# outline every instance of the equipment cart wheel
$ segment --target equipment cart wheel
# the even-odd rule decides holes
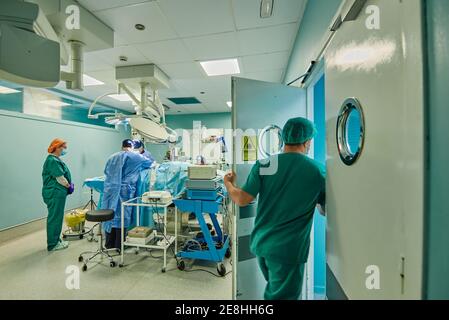
[[[220,263],[222,264],[219,264],[217,268],[218,274],[222,277],[224,277],[226,274],[226,266],[225,268],[224,264]]]
[[[184,261],[182,260],[180,260],[177,264],[177,266],[178,270],[183,271],[184,271],[186,266]]]
[[[232,253],[232,252],[230,248],[229,248],[226,250],[225,257],[229,259],[230,257],[231,259]]]
[[[79,262],[83,262],[84,259],[83,256],[79,256],[78,260]]]
[[[162,273],[166,273],[166,268],[162,268]]]
[[[84,237],[85,236],[81,234],[79,237],[79,238],[81,241]]]
[[[110,267],[113,268],[117,266],[116,262],[115,261],[111,261],[110,263]]]
[[[119,268],[123,268],[125,266],[123,264],[119,264]]]
[[[87,271],[87,265],[85,265],[87,264],[83,265],[82,270],[83,272]]]
[[[67,238],[68,237],[64,234],[62,238],[64,239],[62,240],[66,240]]]

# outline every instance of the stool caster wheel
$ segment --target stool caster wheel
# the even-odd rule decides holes
[[[87,270],[87,265],[83,265],[82,270],[84,272],[88,271]]]
[[[135,250],[135,255],[139,255],[139,250]]]
[[[166,269],[164,268],[162,268],[162,273],[166,273]]]
[[[178,270],[183,271],[184,271],[186,266],[184,261],[182,260],[178,262],[177,266]]]
[[[84,259],[83,256],[79,256],[78,260],[79,262],[83,262]]]
[[[229,248],[226,250],[225,257],[229,259],[230,257],[231,259],[232,253],[232,252],[230,248]]]
[[[224,265],[225,264],[219,264],[217,268],[218,274],[222,277],[224,277],[226,274],[226,269]]]
[[[117,266],[116,262],[112,261],[110,263],[110,267],[113,268]]]
[[[85,237],[82,235],[80,235],[79,238],[81,240]]]
[[[65,236],[64,234],[62,237],[63,240],[66,240],[67,238],[66,234]]]
[[[123,268],[125,266],[123,264],[119,264],[119,268]]]

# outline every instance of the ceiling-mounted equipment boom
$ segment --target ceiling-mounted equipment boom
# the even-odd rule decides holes
[[[166,126],[165,119],[165,109],[159,97],[158,90],[169,88],[169,77],[164,73],[154,64],[147,64],[141,65],[121,67],[116,67],[117,92],[104,94],[96,99],[92,104],[89,110],[88,117],[91,119],[97,119],[101,116],[106,116],[107,123],[118,123],[125,121],[130,124],[134,132],[154,143],[163,143],[176,141],[176,132]],[[122,113],[100,113],[94,114],[93,110],[98,101],[111,94],[124,94],[128,95],[135,106],[135,115],[125,115]],[[141,93],[137,96],[135,92]]]

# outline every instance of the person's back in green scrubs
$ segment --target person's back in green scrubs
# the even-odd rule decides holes
[[[47,224],[47,247],[48,251],[58,250],[67,248],[68,243],[61,241],[60,237],[62,229],[65,207],[66,200],[71,182],[71,174],[67,166],[59,157],[64,154],[65,150],[67,147],[65,142],[59,139],[55,139],[48,149],[49,153],[43,166],[42,175],[43,182],[42,195],[44,202],[47,206],[48,211]],[[63,180],[63,184],[61,184],[61,179]]]
[[[276,174],[264,176],[260,174],[261,163],[259,162],[254,166],[242,190],[255,198],[259,194],[257,214],[253,231],[251,235],[251,251],[258,257],[259,263],[266,279],[270,283],[265,295],[266,300],[279,299],[298,299],[301,291],[304,266],[308,258],[310,243],[310,235],[315,209],[318,202],[324,206],[325,179],[324,172],[315,161],[300,153],[285,153],[277,156],[278,166]],[[285,276],[288,280],[283,282]]]
[[[300,297],[303,280],[305,264],[308,258],[310,243],[310,235],[315,209],[318,203],[324,208],[325,196],[325,172],[320,164],[306,156],[316,130],[311,122],[302,118],[297,118],[289,121],[283,129],[283,138],[286,145],[284,153],[256,163],[248,177],[246,184],[240,189],[234,187],[231,180],[235,180],[232,175],[225,178],[227,188],[234,201],[243,206],[258,196],[258,206],[254,229],[251,235],[251,251],[257,256],[260,268],[268,284],[265,291],[265,300],[296,300]],[[269,168],[276,168],[275,172],[270,172]]]

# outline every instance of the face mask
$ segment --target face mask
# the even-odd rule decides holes
[[[65,149],[63,149],[61,153],[61,156],[63,156],[67,155],[67,150]]]

